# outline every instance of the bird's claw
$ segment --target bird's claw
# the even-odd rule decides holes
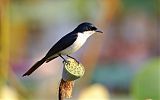
[[[69,63],[70,65],[70,61],[64,60],[63,63],[68,65]]]
[[[75,58],[68,55],[66,55],[70,58],[73,59],[77,62],[78,66],[80,64],[79,61],[78,62]]]
[[[79,61],[78,62],[75,58],[74,60],[77,62],[78,66],[80,64]]]

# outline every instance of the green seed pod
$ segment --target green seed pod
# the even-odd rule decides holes
[[[85,71],[84,66],[73,59],[70,58],[66,60],[69,62],[66,62],[68,63],[64,62],[64,66],[62,75],[62,79],[65,81],[72,81],[77,79],[83,76]]]

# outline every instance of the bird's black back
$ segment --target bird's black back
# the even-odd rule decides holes
[[[72,32],[68,34],[63,37],[50,49],[46,55],[46,58],[48,58],[61,51],[72,45],[76,40],[78,36],[78,33],[76,33]]]

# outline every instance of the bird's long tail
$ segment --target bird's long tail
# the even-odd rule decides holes
[[[34,64],[25,74],[22,75],[24,76],[29,76],[31,74],[40,66],[46,61],[46,57],[43,58],[39,61]]]

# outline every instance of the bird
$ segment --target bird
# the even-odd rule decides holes
[[[68,56],[66,57],[72,58],[74,58],[69,55],[75,52],[81,48],[89,37],[95,33],[104,33],[101,31],[95,26],[91,23],[87,22],[82,22],[84,23],[79,24],[74,30],[64,36],[56,43],[52,46],[52,47],[41,60],[37,61],[27,72],[22,75],[25,76],[29,76],[31,74],[39,67],[44,63],[46,62],[47,63],[54,59],[58,57],[60,57],[66,62],[68,61],[62,56]]]

